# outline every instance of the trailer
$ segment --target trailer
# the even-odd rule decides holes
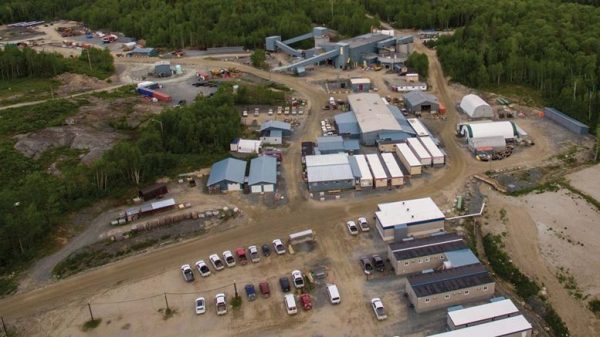
[[[390,178],[389,182],[389,186],[394,187],[400,186],[404,184],[404,176],[393,154],[389,152],[381,153],[381,156],[389,174]]]
[[[298,232],[290,234],[288,238],[288,242],[292,245],[315,240],[315,233],[313,230],[309,229]]]
[[[374,187],[377,188],[384,187],[388,187],[388,177],[377,154],[366,154],[366,158],[373,174],[374,178]]]
[[[148,97],[154,97],[154,91],[148,88],[144,87],[138,87],[136,90],[137,93],[143,96]]]
[[[172,97],[169,95],[168,94],[157,91],[155,91],[154,90],[152,98],[153,97],[160,101],[166,102],[170,102],[172,101]]]
[[[360,174],[361,175],[359,184],[360,188],[372,187],[373,185],[373,178],[367,162],[365,156],[361,154],[362,155],[354,155],[354,158],[357,164]]]
[[[432,164],[435,165],[444,165],[445,163],[445,158],[444,154],[438,147],[431,138],[432,137],[420,137],[419,139],[420,141],[432,158]]]
[[[413,152],[419,160],[423,166],[431,166],[432,164],[432,158],[425,148],[417,138],[408,138],[407,143],[409,147]]]
[[[422,167],[421,163],[410,149],[406,143],[400,143],[396,145],[396,153],[401,162],[406,169],[410,175],[420,175],[422,171]]]

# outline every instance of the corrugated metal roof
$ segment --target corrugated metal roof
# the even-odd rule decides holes
[[[430,137],[420,137],[419,139],[423,145],[432,157],[435,158],[444,157],[444,155],[438,147],[433,141]]]
[[[426,127],[417,119],[415,118],[411,118],[407,119],[407,121],[411,126],[418,136],[429,136],[430,134]]]
[[[506,299],[489,303],[453,311],[448,313],[448,317],[452,322],[454,326],[459,326],[483,321],[492,319],[503,316],[515,314],[519,312],[518,308],[514,304],[510,299]]]
[[[253,185],[261,183],[266,183],[275,184],[277,181],[277,158],[270,156],[259,156],[259,157],[252,159],[250,163],[250,170],[248,178],[248,184]]]
[[[360,134],[360,130],[359,125],[354,112],[350,111],[350,112],[341,113],[334,116],[335,122],[338,128],[339,134],[345,134],[356,135]]]
[[[360,169],[357,162],[355,157],[354,156],[350,156],[349,159],[350,166],[354,177],[356,179],[360,179],[361,177]]]
[[[398,150],[406,160],[411,167],[421,166],[421,163],[406,143],[400,143],[395,145]]]
[[[348,155],[345,153],[335,153],[337,154],[314,155],[310,155],[305,157],[305,162],[307,167],[326,166],[331,165],[335,165],[348,164]]]
[[[436,96],[427,93],[422,91],[413,91],[406,93],[404,96],[404,101],[409,103],[412,106],[421,105],[419,104],[428,103],[438,104],[438,100]]]
[[[509,121],[488,121],[486,122],[468,123],[461,125],[460,129],[460,133],[468,138],[476,138],[487,137],[502,136],[506,139],[512,139],[518,137],[518,133],[515,122]]]
[[[466,248],[465,249],[450,251],[446,252],[446,260],[450,263],[453,268],[469,265],[480,263],[478,259],[470,249]]]
[[[276,129],[274,129],[269,131],[269,137],[277,137],[281,138],[283,134],[282,130]]]
[[[418,297],[423,297],[477,286],[494,282],[489,273],[484,266],[480,264],[476,264],[423,274],[414,275],[407,278],[408,282]]]
[[[280,121],[272,120],[270,120],[263,123],[259,131],[263,131],[269,129],[278,129],[286,131],[291,131],[291,125],[288,123]]]
[[[391,227],[402,224],[410,225],[416,223],[422,223],[432,221],[436,221],[441,219],[445,219],[445,216],[430,197],[425,198],[416,199],[387,203],[383,203],[378,205],[379,210],[375,214],[379,220],[383,228]]]
[[[367,153],[366,158],[368,162],[372,172],[375,179],[387,179],[388,177],[377,154],[368,154]]]
[[[362,179],[367,180],[372,180],[372,176],[368,164],[364,155],[355,155],[354,158],[355,159],[357,164],[360,171],[361,180]]]
[[[512,336],[522,332],[528,331],[532,329],[531,324],[527,321],[523,315],[519,315],[486,323],[433,335],[429,335],[429,337],[489,337],[508,336]]]
[[[139,206],[128,208],[126,211],[127,216],[137,215],[138,214],[157,210],[168,207],[173,207],[176,203],[174,198],[170,198],[168,199],[162,200],[154,202],[146,203]]]
[[[397,106],[393,105],[388,105],[388,107],[402,128],[402,131],[408,134],[415,135],[416,135],[416,132],[408,121],[406,117]]]
[[[393,179],[394,178],[403,177],[403,174],[393,154],[388,152],[389,153],[381,153],[381,156],[387,169]]]
[[[362,133],[366,133],[378,131],[402,131],[402,128],[389,109],[387,104],[385,104],[383,98],[377,94],[365,93],[357,94],[348,95],[348,101],[355,115]]]
[[[490,105],[486,102],[479,96],[472,94],[470,94],[463,97],[460,103],[460,107],[464,112],[470,116],[473,116],[475,111],[478,107],[483,106],[490,107],[489,111],[491,111]],[[477,116],[480,117],[492,117],[490,116]]]
[[[454,233],[449,233],[447,234],[437,235],[424,238],[392,243],[388,246],[397,260],[403,260],[432,255],[441,254],[445,252],[467,248],[466,243],[459,236]]]
[[[354,176],[351,168],[349,162],[344,163],[346,164],[338,164],[322,166],[317,166],[307,167],[307,174],[308,182],[322,182],[344,180],[354,180]]]
[[[409,138],[408,137],[407,142],[409,146],[415,153],[420,160],[431,160],[431,156],[425,148],[417,138]]]
[[[207,186],[211,186],[224,181],[236,182],[240,184],[244,182],[245,173],[246,169],[246,161],[232,158],[228,158],[215,163],[212,165],[210,174],[209,178],[207,182]]]

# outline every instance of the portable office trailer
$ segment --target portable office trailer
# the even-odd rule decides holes
[[[404,184],[404,176],[393,154],[389,152],[385,153],[382,153],[381,156],[386,167],[390,177],[389,182],[389,186],[400,186]]]
[[[421,162],[417,158],[409,147],[406,143],[400,143],[396,145],[396,153],[398,157],[410,175],[417,175],[421,174],[422,168]]]
[[[288,238],[288,242],[293,245],[315,240],[315,233],[313,230],[309,229],[307,230],[306,230],[290,234]]]
[[[355,155],[354,157],[360,172],[361,177],[360,180],[360,187],[364,188],[365,187],[372,187],[373,185],[373,177],[369,168],[368,164],[364,155]]]
[[[374,184],[375,188],[388,187],[388,177],[377,154],[367,154],[366,157],[374,177]]]
[[[417,138],[408,138],[407,143],[409,147],[413,152],[419,160],[423,166],[431,166],[432,164],[432,158],[425,148]]]
[[[532,325],[521,315],[511,317],[461,329],[453,330],[438,334],[427,336],[430,337],[532,337]]]
[[[428,130],[419,119],[415,118],[408,118],[407,121],[419,137],[430,136],[430,134]]]
[[[433,141],[430,137],[420,137],[419,139],[420,141],[432,158],[432,164],[435,165],[444,165],[445,163],[445,157],[441,150],[438,147]]]
[[[459,329],[471,326],[477,325],[510,317],[515,316],[519,314],[519,310],[510,299],[505,299],[500,301],[496,301],[485,304],[448,312],[447,319],[448,327],[452,330]]]

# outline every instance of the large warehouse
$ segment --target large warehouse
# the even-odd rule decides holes
[[[444,227],[445,216],[430,197],[396,202],[379,204],[377,213],[375,212],[377,230],[384,241],[397,241],[409,237],[417,237],[424,236],[443,231]]]
[[[354,188],[354,184],[355,178],[350,164],[348,155],[345,153],[336,153],[338,154],[316,155],[310,155],[305,157],[307,175],[308,187],[310,191],[315,192],[330,191],[335,190],[350,189]]]
[[[460,109],[471,118],[493,118],[493,111],[490,105],[478,96],[473,94],[468,95],[464,96],[460,103]]]
[[[414,132],[408,123],[401,123],[393,112],[388,104],[382,97],[377,94],[365,93],[353,94],[348,96],[351,112],[346,113],[336,116],[336,122],[341,134],[347,134],[352,135],[352,131],[358,129],[361,143],[365,145],[371,146],[375,145],[377,140],[380,135],[387,135],[395,133],[403,133],[409,136],[414,135]],[[353,118],[351,118],[350,113],[355,116],[357,129],[353,124]]]

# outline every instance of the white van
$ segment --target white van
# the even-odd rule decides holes
[[[293,294],[286,294],[284,297],[284,304],[286,308],[286,310],[289,315],[293,315],[297,313],[297,309],[296,302]]]
[[[340,302],[341,301],[339,292],[337,286],[334,284],[330,284],[328,285],[327,286],[327,292],[331,303],[334,304],[339,304]]]

